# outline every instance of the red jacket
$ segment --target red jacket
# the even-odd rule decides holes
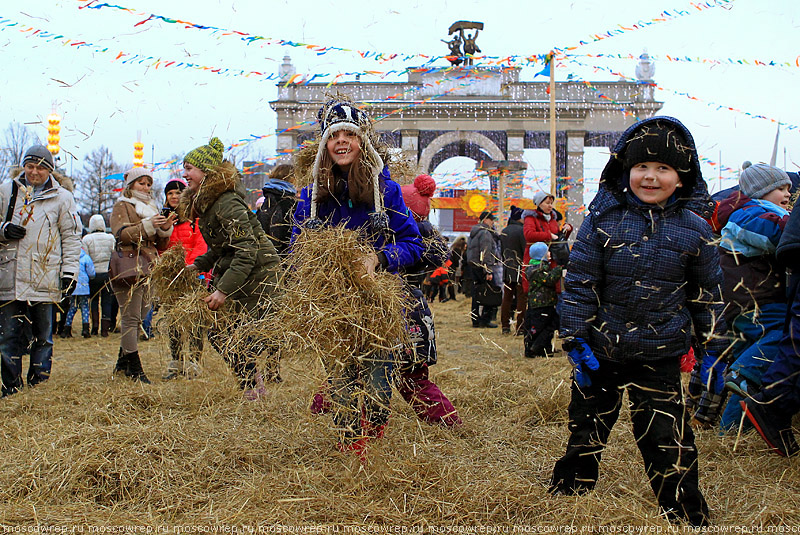
[[[528,265],[530,260],[529,248],[533,243],[540,242],[551,243],[553,234],[558,234],[560,230],[555,212],[551,212],[551,216],[549,222],[542,212],[537,209],[529,211],[527,209],[523,214],[524,216],[523,231],[526,242],[523,260],[523,274],[525,269]],[[528,293],[528,282],[523,275],[523,291]],[[551,261],[551,267],[555,267],[555,262]],[[557,287],[560,294],[560,281]]]
[[[167,246],[167,248],[171,247],[177,243],[181,243],[186,251],[186,265],[192,264],[197,257],[203,254],[207,251],[207,246],[203,239],[198,227],[198,219],[194,223],[187,221],[175,224]]]

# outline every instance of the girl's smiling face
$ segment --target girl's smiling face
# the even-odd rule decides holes
[[[330,135],[326,143],[328,154],[332,160],[340,169],[346,173],[350,168],[361,156],[360,139],[357,133],[346,129],[336,131]]]
[[[170,207],[174,209],[178,206],[180,198],[180,190],[174,189],[169,191],[166,195],[166,204]]]
[[[183,177],[187,182],[187,187],[194,192],[198,191],[206,174],[203,171],[189,163],[184,162],[184,170]]]

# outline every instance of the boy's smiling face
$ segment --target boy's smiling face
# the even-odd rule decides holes
[[[630,188],[633,194],[644,203],[662,205],[671,197],[678,187],[682,187],[682,183],[676,170],[669,165],[659,162],[642,162],[633,166],[630,170]]]

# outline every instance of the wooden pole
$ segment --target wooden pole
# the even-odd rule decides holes
[[[556,193],[556,182],[557,178],[556,165],[556,108],[555,85],[555,74],[554,53],[552,50],[547,58],[550,66],[549,94],[550,98],[550,151],[551,161],[550,163],[551,189],[550,193],[555,197]]]
[[[506,168],[500,167],[496,170],[499,172],[498,181],[498,219],[500,223],[500,227],[501,229],[505,227],[505,205],[504,201],[505,197],[505,182]]]

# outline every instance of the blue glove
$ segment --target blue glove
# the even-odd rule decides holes
[[[575,338],[573,342],[573,347],[568,353],[568,358],[574,369],[574,378],[577,384],[581,389],[591,385],[591,380],[585,367],[593,371],[599,369],[599,363],[589,346],[581,338]]]
[[[702,383],[708,390],[711,394],[718,395],[723,392],[724,384],[724,379],[726,364],[720,357],[719,353],[715,351],[706,351],[703,356],[700,372],[700,379]]]

